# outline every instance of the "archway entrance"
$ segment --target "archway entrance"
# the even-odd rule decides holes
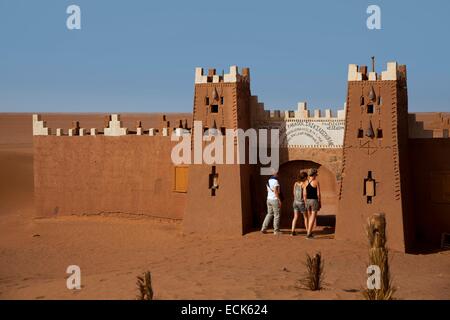
[[[304,170],[308,171],[310,169],[315,167],[318,171],[318,177],[320,184],[322,199],[322,207],[320,211],[317,224],[334,227],[336,214],[338,207],[338,187],[335,174],[320,164],[311,161],[298,160],[287,162],[280,166],[279,171],[279,179],[282,191],[285,197],[281,212],[281,227],[283,228],[290,229],[293,216],[293,210],[292,206],[293,200],[293,186],[300,172]],[[298,228],[303,226],[303,217],[297,226]]]

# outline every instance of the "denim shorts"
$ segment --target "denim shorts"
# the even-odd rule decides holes
[[[316,211],[320,210],[319,209],[319,203],[318,199],[306,199],[306,206],[307,210]]]
[[[306,211],[306,207],[304,202],[303,201],[299,202],[301,201],[295,201],[294,199],[293,206],[293,210],[296,212],[305,213]]]

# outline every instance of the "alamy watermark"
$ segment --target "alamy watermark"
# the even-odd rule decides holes
[[[81,28],[81,8],[77,5],[71,5],[67,7],[66,12],[66,13],[70,15],[67,17],[66,23],[67,29],[72,30],[80,30]]]
[[[81,288],[81,270],[79,266],[75,265],[71,265],[67,267],[66,272],[66,273],[71,275],[66,279],[66,285],[67,289],[72,290],[80,290]]]
[[[216,129],[203,130],[203,126],[201,121],[194,121],[193,136],[189,133],[185,134],[172,134],[171,140],[179,142],[173,148],[171,154],[172,161],[175,165],[190,164],[206,164],[210,165],[221,164],[255,164],[259,163],[263,166],[260,171],[262,175],[270,175],[279,168],[279,129],[255,129],[251,128],[246,130],[240,129],[226,129],[224,133],[220,130]]]
[[[381,10],[380,6],[376,5],[369,5],[366,11],[370,16],[367,18],[366,25],[369,30],[380,30],[381,28]]]
[[[367,282],[367,288],[371,290],[375,289],[380,290],[381,288],[381,270],[379,266],[375,265],[370,265],[367,269],[367,273],[368,277]]]
[[[72,30],[81,30],[81,9],[79,5],[72,4],[67,7],[66,12],[69,16],[67,18],[66,23],[67,29]],[[369,30],[381,30],[381,9],[379,5],[368,5],[366,12],[369,16],[366,21],[366,25]]]

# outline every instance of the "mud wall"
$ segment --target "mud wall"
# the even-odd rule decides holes
[[[445,232],[450,233],[450,139],[433,139],[409,139],[409,161],[415,165],[411,167],[411,184],[413,192],[414,201],[413,212],[414,210],[416,233],[416,244],[424,244],[436,248],[440,248],[441,235]]]
[[[108,137],[100,136],[62,136],[37,136],[33,137],[34,151],[34,173],[36,213],[40,216],[69,215],[112,213],[137,214],[174,219],[182,219],[186,203],[186,193],[174,192],[174,167],[170,158],[172,146],[177,142],[170,142],[170,137],[162,136],[134,136]]]

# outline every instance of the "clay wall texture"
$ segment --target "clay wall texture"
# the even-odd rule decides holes
[[[409,144],[409,162],[415,164],[410,167],[412,177],[410,181],[413,193],[414,203],[413,211],[416,230],[416,246],[428,244],[435,248],[440,248],[441,234],[450,230],[450,139],[429,139],[410,139]]]
[[[37,213],[41,216],[93,214],[109,213],[138,214],[173,219],[182,219],[186,203],[186,193],[174,192],[174,167],[170,157],[173,144],[169,137],[157,136],[153,137],[128,135],[120,137],[90,136],[78,137],[34,136],[35,201]]]

